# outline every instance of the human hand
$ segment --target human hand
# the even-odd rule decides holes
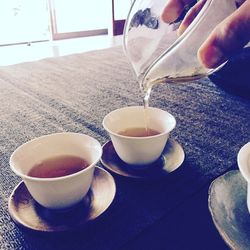
[[[232,55],[245,46],[250,40],[250,0],[238,0],[237,2],[240,6],[236,11],[229,16],[216,26],[210,35],[202,45],[198,51],[198,57],[201,62],[205,67],[210,68],[215,68],[220,65],[224,62]],[[181,14],[187,5],[192,3],[194,0],[169,0],[163,11],[162,16],[163,21],[170,23],[176,20]],[[179,34],[182,34],[197,15],[204,5],[207,0],[200,0],[189,10],[181,24],[178,31]]]

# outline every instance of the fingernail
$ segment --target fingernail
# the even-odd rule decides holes
[[[210,45],[206,45],[208,46],[203,46],[199,49],[198,54],[199,59],[204,66],[208,68],[215,68],[222,64],[226,59],[223,52],[216,46]]]
[[[177,31],[177,35],[180,36],[182,35],[187,28],[187,27],[181,24],[178,29]]]

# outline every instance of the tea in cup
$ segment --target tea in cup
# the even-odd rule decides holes
[[[143,106],[134,106],[130,107],[126,107],[115,110],[106,115],[103,120],[103,126],[110,136],[116,152],[123,161],[128,164],[141,166],[150,164],[157,160],[161,155],[167,142],[170,133],[175,127],[176,121],[173,115],[163,110],[157,108],[149,107],[145,109]]]
[[[14,151],[10,158],[10,167],[16,174],[22,178],[28,190],[33,198],[41,205],[47,208],[54,209],[63,209],[68,208],[80,202],[87,193],[91,185],[96,164],[99,160],[102,154],[102,148],[99,142],[95,139],[87,135],[75,133],[68,133],[66,132],[47,135],[34,139],[22,145]]]
[[[240,150],[237,157],[237,161],[239,169],[242,175],[247,182],[247,205],[249,213],[250,213],[250,142],[249,142],[243,146]]]

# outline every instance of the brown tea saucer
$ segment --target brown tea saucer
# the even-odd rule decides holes
[[[92,184],[90,189],[84,200],[72,208],[65,210],[53,210],[45,208],[38,204],[31,196],[24,183],[21,181],[13,191],[9,199],[8,206],[9,212],[15,223],[29,229],[45,232],[58,232],[74,230],[97,218],[99,216],[109,207],[113,200],[116,192],[116,187],[114,179],[108,172],[101,168],[96,167]]]
[[[151,179],[160,178],[165,176],[179,168],[183,162],[185,157],[185,154],[183,149],[179,143],[173,139],[169,139],[160,158],[155,162],[151,164],[146,166],[140,167],[133,165],[126,164],[125,162],[120,159],[115,150],[111,141],[109,141],[103,145],[103,153],[101,158],[101,162],[105,168],[119,175],[126,177],[141,179]]]

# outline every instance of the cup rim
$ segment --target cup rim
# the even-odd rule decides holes
[[[242,167],[249,164],[242,158],[244,158],[246,154],[250,157],[250,142],[249,142],[247,143],[243,146],[241,148],[239,151],[238,155],[237,156],[237,161],[239,169],[242,175],[248,183],[249,181],[250,183],[250,174],[246,171],[246,167]]]
[[[138,109],[138,108],[142,109],[143,108],[144,110],[144,106],[127,106],[129,107],[124,107],[113,110],[107,114],[106,114],[104,118],[103,117],[102,125],[107,132],[112,135],[122,138],[137,140],[143,140],[152,138],[156,138],[170,133],[176,126],[176,120],[174,116],[170,113],[162,109],[153,107],[148,107],[148,109],[155,110],[159,110],[164,112],[168,114],[173,118],[174,124],[172,128],[168,131],[165,131],[155,135],[149,136],[138,137],[128,136],[123,135],[116,133],[111,130],[105,125],[105,121],[106,121],[108,116],[109,116],[113,113],[117,112],[118,110],[131,109]]]
[[[78,175],[84,172],[93,167],[97,164],[100,159],[102,155],[102,147],[99,141],[95,139],[95,138],[85,134],[72,132],[61,132],[57,133],[54,133],[41,136],[37,137],[26,142],[22,144],[17,148],[14,151],[11,155],[10,157],[9,164],[11,169],[15,174],[23,179],[38,181],[46,182],[51,181],[67,179]],[[92,162],[90,165],[83,169],[75,173],[59,177],[45,178],[36,177],[32,177],[22,173],[15,168],[13,166],[13,158],[16,153],[24,146],[28,144],[32,143],[35,141],[37,141],[43,138],[50,137],[58,135],[75,135],[82,136],[90,138],[96,142],[99,147],[100,151],[100,155],[97,157],[96,161]]]

